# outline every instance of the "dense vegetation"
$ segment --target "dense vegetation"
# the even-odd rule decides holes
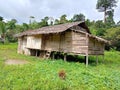
[[[71,22],[80,21],[84,21],[84,19],[86,23],[90,29],[90,30],[92,33],[92,34],[106,39],[112,42],[111,43],[111,44],[106,46],[106,49],[115,48],[113,49],[119,50],[120,44],[119,45],[120,41],[120,23],[115,23],[113,19],[113,14],[111,11],[110,18],[109,16],[106,20],[106,22],[105,24],[102,20],[94,21],[90,21],[89,19],[85,19],[85,16],[82,14],[75,14],[72,18],[68,20],[67,17],[67,15],[63,15],[58,19],[56,19],[54,20],[49,17],[46,17],[39,22],[35,21],[35,18],[31,16],[30,21],[30,23],[29,24],[25,23],[19,25],[18,23],[17,25],[17,20],[13,19],[11,21],[5,22],[3,21],[3,17],[0,17],[1,18],[2,18],[0,22],[0,43],[17,42],[17,40],[14,36],[14,35],[27,30],[31,30],[32,28],[32,30],[42,27],[51,25],[55,24],[54,25],[66,23]],[[111,35],[112,32],[115,35]],[[112,13],[112,16],[111,14]]]
[[[112,50],[108,52],[106,50],[105,55],[105,57],[104,64],[101,57],[99,59],[99,63],[100,64],[96,65],[94,57],[90,57],[90,63],[87,69],[84,63],[81,63],[82,59],[81,60],[79,56],[79,61],[77,62],[65,62],[62,60],[44,60],[37,57],[28,56],[22,55],[16,53],[17,48],[17,44],[7,44],[3,45],[0,45],[0,90],[120,90],[120,52],[118,52],[114,50]],[[6,66],[5,61],[9,59],[20,60],[26,60],[30,63],[23,65],[7,65]],[[58,74],[62,70],[65,75],[65,78],[63,79],[60,78]]]

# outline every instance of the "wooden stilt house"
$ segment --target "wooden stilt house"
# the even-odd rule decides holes
[[[104,47],[106,42],[107,44],[107,41],[103,39],[96,36],[91,35],[90,31],[86,25],[85,22],[71,22],[73,23],[69,23],[57,25],[44,27],[34,30],[29,30],[21,33],[17,35],[18,39],[18,53],[22,54],[38,56],[43,57],[49,57],[54,52],[61,52],[65,54],[66,57],[66,54],[81,55],[86,56],[86,66],[88,63],[88,56],[91,55],[104,55]],[[66,59],[65,57],[64,59]]]

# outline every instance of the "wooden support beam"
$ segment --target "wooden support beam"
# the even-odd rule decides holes
[[[36,49],[35,51],[36,51],[35,55],[37,58],[37,55],[38,51]]]
[[[57,59],[61,58],[59,56],[59,52],[57,52]]]
[[[53,51],[52,56],[53,61],[55,59],[55,55]]]
[[[88,65],[88,55],[85,56],[86,62],[86,68]]]
[[[43,57],[45,60],[46,56],[46,51],[43,51]]]
[[[67,53],[65,53],[64,56],[64,61],[68,60],[67,59]]]

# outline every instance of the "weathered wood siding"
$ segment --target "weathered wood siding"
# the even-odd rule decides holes
[[[35,49],[41,49],[41,41],[42,43],[41,35],[37,35],[33,36],[27,36],[27,43],[26,47],[28,48]]]
[[[29,55],[29,51],[26,47],[27,43],[27,37],[25,35],[24,37],[18,38],[18,53],[22,54]]]
[[[61,36],[61,45],[60,45],[63,50],[63,52],[68,53],[70,53],[72,49],[71,46],[72,48],[72,31],[66,31],[64,35],[65,36]]]
[[[55,51],[59,51],[59,48],[60,36],[59,34],[47,34],[49,35],[44,35],[42,38],[43,42],[42,43],[42,50]]]
[[[88,53],[88,36],[87,38],[86,34],[82,33],[72,32],[72,52],[78,54],[84,54],[84,55]]]
[[[71,31],[67,31],[67,32],[57,34],[53,34],[43,35],[42,40],[42,48],[40,49],[44,50],[53,51],[66,52],[70,52],[71,50],[72,35]]]
[[[89,46],[88,53],[91,55],[103,55],[104,53],[104,44],[100,42],[98,42],[98,41],[94,39],[89,37]]]
[[[18,53],[21,54],[22,54],[22,38],[18,38]]]

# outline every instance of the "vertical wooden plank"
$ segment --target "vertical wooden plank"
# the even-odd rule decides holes
[[[35,50],[35,55],[37,58],[37,52],[39,51]]]
[[[88,67],[88,55],[86,55],[86,67]]]
[[[67,58],[67,53],[65,53],[64,56],[64,60],[65,62],[67,60],[66,56]]]
[[[86,46],[89,46],[88,42],[89,44],[89,38],[87,32],[86,34]],[[88,67],[88,62],[89,64],[88,59],[88,50],[87,48],[86,57],[86,67]]]
[[[54,61],[55,56],[53,51],[52,54],[52,58]]]

